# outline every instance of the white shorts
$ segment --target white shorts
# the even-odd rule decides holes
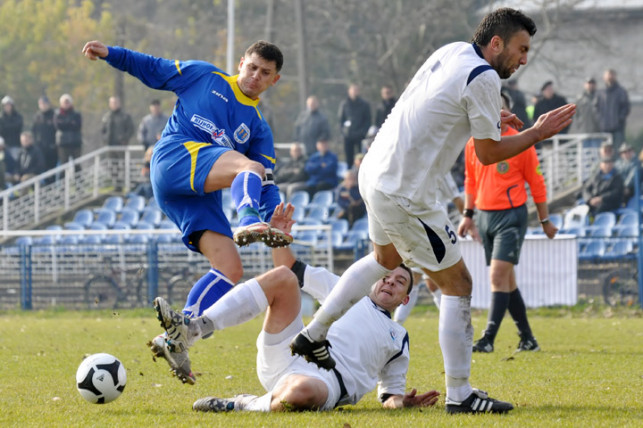
[[[313,363],[309,363],[299,356],[292,356],[289,345],[292,340],[304,327],[301,317],[297,317],[294,321],[281,332],[277,334],[269,334],[262,330],[257,339],[257,372],[260,382],[266,391],[271,391],[292,374],[304,375],[321,380],[327,385],[328,395],[326,402],[320,410],[329,410],[334,409],[341,396],[339,383],[333,371],[321,369]]]
[[[374,243],[383,246],[392,243],[406,264],[412,267],[416,266],[433,271],[441,271],[456,264],[461,258],[457,235],[457,231],[453,226],[440,203],[436,201],[433,205],[426,206],[402,197],[388,195],[374,189],[363,179],[360,183],[360,192],[366,204],[369,220],[369,236]]]

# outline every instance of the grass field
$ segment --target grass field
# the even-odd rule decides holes
[[[444,413],[443,396],[435,408],[384,411],[372,392],[357,405],[323,413],[254,414],[250,413],[202,414],[191,411],[193,400],[207,395],[228,396],[243,392],[263,394],[255,372],[255,339],[261,325],[259,320],[215,334],[214,338],[198,343],[191,351],[194,371],[201,373],[195,386],[188,386],[171,377],[164,361],[154,362],[144,343],[160,331],[151,309],[117,312],[76,312],[57,310],[27,313],[10,311],[0,314],[0,426],[194,427],[198,426],[229,427],[418,427],[431,426],[610,427],[643,426],[643,313],[639,310],[625,310],[616,313],[590,305],[583,307],[530,311],[530,319],[542,352],[513,354],[518,339],[512,321],[506,317],[496,342],[496,353],[473,356],[472,383],[498,398],[513,402],[517,408],[508,415],[451,416]],[[437,314],[433,308],[418,307],[406,323],[411,339],[411,364],[407,385],[423,392],[429,389],[444,391],[443,369],[437,334]],[[75,372],[85,353],[109,352],[121,359],[127,369],[128,383],[123,395],[117,401],[104,405],[93,405],[84,401],[76,391]],[[477,337],[485,324],[487,312],[475,312],[473,321]]]

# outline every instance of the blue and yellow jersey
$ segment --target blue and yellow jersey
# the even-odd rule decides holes
[[[188,139],[196,144],[209,143],[232,149],[261,164],[268,170],[273,170],[276,162],[273,137],[269,126],[258,107],[259,100],[254,100],[243,94],[237,84],[238,75],[230,76],[210,63],[195,60],[183,61],[160,58],[119,47],[110,46],[108,55],[104,59],[113,67],[131,74],[150,88],[175,92],[178,98],[173,112],[162,134],[162,139],[158,143],[160,149],[166,144],[177,144],[177,135],[184,141]],[[268,212],[261,212],[269,218],[275,205],[279,202],[278,190],[275,185],[264,186],[262,193],[262,205]]]

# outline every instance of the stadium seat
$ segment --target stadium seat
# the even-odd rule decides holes
[[[317,231],[315,230],[302,230],[304,231],[299,231],[296,235],[296,241],[301,244],[302,242],[313,246],[317,245],[318,238],[317,237]]]
[[[354,222],[350,230],[355,231],[363,231],[367,233],[368,233],[368,218],[366,217],[362,217]]]
[[[297,209],[302,209],[307,206],[310,201],[310,196],[307,191],[302,190],[293,192],[290,196],[289,202]]]
[[[161,221],[159,225],[159,229],[169,229],[178,230],[177,226],[170,220],[169,219],[165,219]]]
[[[123,198],[120,196],[111,196],[106,199],[103,204],[102,208],[109,209],[117,213],[119,213],[123,207],[124,205]]]
[[[143,210],[145,208],[146,202],[145,198],[143,196],[137,195],[130,195],[125,203],[124,209],[127,208],[131,209],[139,213],[140,214]]]
[[[333,203],[334,199],[334,195],[332,190],[322,190],[316,192],[313,196],[309,204],[316,204],[327,208]]]
[[[29,236],[24,236],[17,238],[15,242],[16,246],[28,246],[33,244],[33,238]]]
[[[556,228],[561,229],[563,226],[563,217],[561,214],[555,213],[549,215],[549,218],[552,223]]]
[[[113,227],[116,220],[117,215],[115,211],[110,209],[104,208],[99,208],[96,212],[96,218],[94,223],[100,223],[105,225],[109,228]]]
[[[349,229],[349,224],[348,220],[344,219],[335,219],[328,222],[331,227],[332,231],[336,231],[340,232],[343,237],[348,231]]]
[[[152,208],[159,209],[158,203],[154,197],[150,197],[152,198],[149,198],[145,206],[145,208]]]
[[[311,203],[306,206],[305,213],[305,219],[312,219],[319,220],[324,223],[328,218],[328,208],[325,206]]]
[[[564,214],[563,229],[569,229],[573,227],[585,227],[587,224],[587,219],[589,210],[589,206],[585,205],[579,205],[569,210]]]
[[[635,253],[632,253],[633,249],[632,241],[623,239],[625,240],[617,240],[613,245],[607,247],[602,257],[603,260],[610,261],[616,261],[624,259],[630,259],[635,257]]]
[[[138,223],[139,219],[139,214],[137,211],[130,208],[125,207],[121,212],[119,220],[121,222],[127,224],[131,227],[133,227]]]
[[[91,210],[85,209],[81,209],[74,214],[73,223],[79,224],[85,228],[89,227],[94,220],[94,216]]]
[[[637,212],[635,211],[628,210],[621,213],[615,226],[637,226],[639,221]]]
[[[142,215],[140,219],[141,222],[146,222],[152,224],[154,227],[158,227],[162,219],[162,214],[160,210],[156,208],[148,208],[146,207],[143,211]]]
[[[334,249],[341,250],[354,250],[358,242],[359,241],[368,239],[368,232],[361,230],[349,230],[344,238],[343,242],[338,246]]]
[[[616,223],[616,215],[612,212],[601,212],[596,215],[592,224],[593,227],[603,227],[611,229]]]
[[[611,227],[595,226],[590,226],[585,229],[585,236],[591,238],[608,238],[612,235],[612,231]]]
[[[594,261],[603,256],[605,252],[606,245],[604,240],[600,239],[594,239],[585,246],[579,253],[579,260],[584,261]]]
[[[330,240],[331,238],[331,247],[335,249],[341,246],[344,239],[343,234],[338,231],[331,231]],[[327,245],[328,234],[325,232],[318,238],[317,247],[323,247]]]

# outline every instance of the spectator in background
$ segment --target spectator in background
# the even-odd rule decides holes
[[[630,104],[627,91],[619,84],[616,78],[616,71],[609,69],[604,72],[603,78],[607,88],[599,91],[597,95],[597,108],[600,131],[612,134],[613,144],[617,148],[625,139],[626,119],[630,112]]]
[[[54,110],[47,96],[41,96],[38,100],[38,107],[39,111],[34,115],[31,131],[33,135],[35,145],[39,150],[44,160],[44,171],[54,168],[58,162],[58,157],[56,143],[56,129],[54,123]]]
[[[11,180],[12,172],[11,165],[12,159],[6,153],[5,148],[5,144],[4,139],[0,136],[0,192],[4,190],[8,187],[8,184]]]
[[[599,170],[588,179],[584,184],[582,192],[582,197],[587,205],[590,207],[590,214],[593,216],[601,212],[614,211],[620,208],[623,198],[624,187],[622,178],[618,172],[614,167],[614,161],[612,157],[602,157],[600,163]]]
[[[376,110],[374,126],[377,128],[380,128],[396,103],[397,99],[394,94],[393,89],[390,85],[383,85],[380,92],[381,98],[380,104]]]
[[[316,151],[316,142],[320,140],[329,140],[331,135],[329,122],[327,118],[319,109],[319,99],[313,95],[307,98],[306,103],[306,110],[302,111],[297,118],[294,127],[294,141],[303,143],[305,149],[305,153],[308,157]]]
[[[330,150],[329,140],[319,140],[316,145],[317,151],[310,157],[306,163],[305,170],[309,177],[306,183],[306,189],[311,197],[318,191],[336,188],[338,179],[337,175],[338,159],[337,155]]]
[[[72,96],[68,94],[63,94],[59,100],[60,107],[54,112],[54,123],[56,130],[56,142],[58,153],[58,161],[62,163],[67,162],[70,158],[74,159],[80,157],[82,144],[82,115],[74,109]]]
[[[348,165],[353,165],[354,154],[361,152],[361,144],[366,135],[371,124],[371,114],[369,102],[360,97],[360,90],[359,86],[355,84],[351,84],[348,89],[348,97],[341,102],[339,109],[339,117],[340,125],[344,139],[344,146],[345,160]]]
[[[355,221],[363,217],[366,213],[366,209],[365,204],[359,192],[357,174],[354,170],[348,170],[345,174],[343,182],[335,189],[335,200],[339,207],[340,211],[336,218],[348,220],[350,226],[352,226]]]
[[[14,100],[8,95],[1,99],[2,109],[0,113],[0,136],[4,138],[6,147],[6,149],[15,161],[16,161],[21,147],[20,140],[20,135],[23,129],[23,116],[16,110]]]
[[[109,97],[109,111],[102,117],[102,127],[101,131],[103,136],[104,142],[107,146],[127,146],[134,133],[134,127],[132,119],[130,115],[122,110],[120,97],[115,96]]]
[[[278,163],[275,172],[275,181],[279,188],[284,191],[287,200],[289,200],[293,192],[306,187],[306,183],[308,176],[305,170],[307,158],[303,152],[303,148],[301,143],[295,142],[290,145],[290,157],[282,163]]]
[[[634,194],[634,189],[636,170],[641,166],[635,154],[634,149],[626,142],[624,142],[619,149],[619,158],[615,164],[615,169],[620,175],[623,180],[623,201],[626,203]]]
[[[531,126],[531,121],[527,113],[526,108],[527,107],[524,93],[518,88],[518,83],[516,79],[509,79],[506,86],[502,90],[507,93],[511,101],[511,110],[517,115],[519,119],[523,121],[525,129]]]
[[[147,148],[144,154],[143,161],[143,165],[141,171],[141,176],[143,177],[144,181],[138,184],[136,188],[132,192],[143,197],[149,199],[153,197],[153,190],[150,178],[150,168],[151,160],[153,152],[153,146]]]
[[[567,104],[567,100],[564,97],[557,94],[554,89],[554,85],[552,81],[546,81],[541,88],[541,95],[534,107],[534,111],[533,122],[537,121],[540,116],[548,112]],[[559,132],[561,134],[567,133],[568,127]]]
[[[13,177],[13,182],[16,184],[27,180],[43,172],[44,168],[44,160],[39,148],[34,145],[34,139],[31,131],[23,131],[20,136],[21,149],[18,155],[17,167]]]
[[[149,114],[144,117],[141,121],[138,128],[137,137],[138,142],[144,146],[146,152],[148,148],[153,146],[159,140],[169,118],[161,110],[161,103],[157,98],[151,101],[149,108]]]
[[[582,93],[575,102],[577,107],[577,112],[570,127],[570,133],[595,133],[599,132],[598,115],[597,117],[596,104],[597,95],[596,88],[596,81],[592,76],[586,79],[584,85],[584,89]]]

